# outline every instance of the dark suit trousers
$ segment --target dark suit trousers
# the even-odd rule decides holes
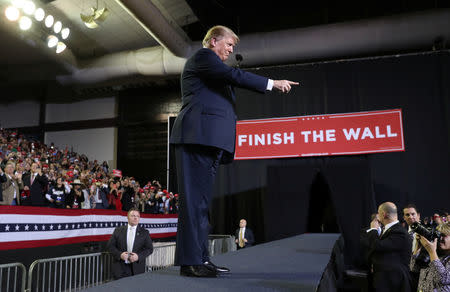
[[[208,216],[209,208],[216,171],[218,167],[223,150],[213,147],[200,145],[186,144],[175,145],[175,151],[179,197],[179,209],[176,252],[175,257],[175,265],[199,265],[209,260],[208,249],[209,220]]]

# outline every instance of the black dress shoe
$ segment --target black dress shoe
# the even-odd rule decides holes
[[[209,268],[214,270],[218,273],[230,273],[230,269],[229,269],[225,267],[221,267],[217,266],[213,263],[210,261],[206,261],[204,264]]]
[[[181,266],[180,271],[180,275],[184,276],[193,277],[208,277],[210,278],[218,276],[216,271],[209,268],[204,265],[191,265],[189,266]]]

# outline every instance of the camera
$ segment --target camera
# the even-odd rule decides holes
[[[441,233],[434,228],[428,228],[424,226],[417,222],[415,222],[411,225],[411,229],[416,233],[424,237],[429,241],[434,241],[434,239],[436,239],[440,240],[441,236]],[[416,259],[416,264],[421,268],[425,268],[429,265],[430,261],[430,257],[427,251],[423,248],[422,248],[418,255]]]
[[[411,225],[411,229],[416,233],[420,235],[425,237],[428,241],[434,241],[434,239],[440,239],[441,237],[441,233],[434,228],[428,228],[424,226],[417,222],[415,222]]]

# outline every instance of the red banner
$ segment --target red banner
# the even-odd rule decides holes
[[[336,114],[252,120],[237,121],[235,160],[295,157],[345,155],[386,152],[405,151],[403,135],[402,118],[402,109]]]

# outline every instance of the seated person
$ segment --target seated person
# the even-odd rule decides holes
[[[418,287],[418,291],[450,291],[450,223],[440,224],[436,229],[441,233],[441,239],[435,239],[431,242],[424,237],[416,233],[416,238],[419,243],[411,258],[410,267],[413,272],[420,272]],[[417,261],[416,261],[423,247],[429,255],[429,263],[425,266],[418,265]]]

